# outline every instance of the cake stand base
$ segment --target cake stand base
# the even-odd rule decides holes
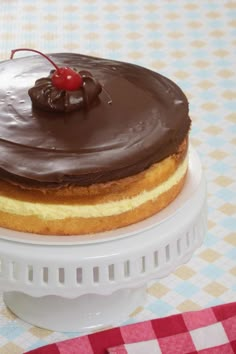
[[[83,295],[73,299],[69,299],[52,295],[41,297],[33,297],[20,292],[5,292],[3,295],[4,301],[8,308],[16,315],[23,320],[33,325],[50,330],[62,332],[88,332],[108,327],[113,325],[113,323],[119,323],[127,319],[130,314],[139,306],[145,304],[146,294],[146,286],[130,289],[123,289],[116,291],[110,295],[101,295],[91,294]]]
[[[109,232],[92,235],[66,237],[31,235],[4,229],[0,229],[0,285],[4,292],[4,300],[9,309],[20,318],[36,326],[55,331],[68,332],[89,332],[110,326],[116,326],[128,319],[130,314],[139,306],[145,305],[145,290],[151,280],[163,278],[172,272],[179,266],[189,260],[196,249],[202,244],[207,228],[206,182],[202,172],[200,160],[194,151],[190,148],[189,167],[185,184],[181,192],[172,203],[156,215],[136,224]]]

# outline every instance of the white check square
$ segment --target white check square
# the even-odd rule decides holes
[[[211,325],[197,329],[190,331],[190,334],[194,343],[196,350],[200,350],[218,346],[228,343],[229,341],[224,329],[221,323],[216,323]]]
[[[150,340],[148,341],[136,343],[126,344],[125,347],[128,353],[129,354],[141,354],[148,353],[157,354],[161,354],[162,352],[160,348],[157,340]]]

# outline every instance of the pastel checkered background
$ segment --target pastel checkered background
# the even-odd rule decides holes
[[[137,63],[164,74],[178,83],[189,98],[192,121],[191,141],[200,155],[203,163],[208,183],[209,227],[204,244],[187,264],[180,267],[172,274],[160,281],[149,284],[148,293],[148,301],[145,307],[138,308],[126,323],[130,323],[189,310],[204,308],[213,305],[236,300],[236,127],[236,0],[222,0],[144,0],[122,0],[118,1],[102,0],[43,0],[34,2],[30,0],[0,0],[0,60],[9,58],[11,49],[19,47],[29,47],[48,52],[77,52]],[[69,338],[78,334],[63,334],[35,328],[18,319],[6,309],[0,297],[0,354],[17,354],[45,344]]]

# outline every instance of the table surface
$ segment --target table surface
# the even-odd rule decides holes
[[[107,0],[81,0],[77,1],[43,0],[36,2],[29,0],[0,0],[0,61],[9,58],[11,49],[22,47],[34,48],[46,52],[74,52],[94,55],[136,63],[157,71],[175,81],[185,91],[190,103],[190,113],[192,120],[191,141],[201,157],[208,183],[208,232],[203,245],[194,255],[188,263],[178,268],[174,273],[159,281],[150,283],[147,290],[148,300],[145,306],[138,308],[126,323],[131,323],[190,310],[195,310],[219,304],[235,301],[236,297],[236,182],[235,154],[236,140],[236,93],[235,89],[236,75],[236,1],[218,0],[179,0],[173,1],[139,0],[122,0],[118,2]],[[74,337],[76,333],[57,333],[33,327],[17,318],[7,310],[2,300],[0,289],[0,354],[17,354],[49,343]]]

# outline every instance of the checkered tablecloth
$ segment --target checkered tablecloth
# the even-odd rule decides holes
[[[235,88],[236,76],[236,0],[122,0],[118,1],[104,0],[43,0],[39,1],[23,0],[0,0],[0,60],[9,58],[11,49],[19,47],[30,47],[46,52],[78,52],[136,63],[157,71],[172,79],[185,91],[190,103],[190,113],[192,120],[191,141],[201,157],[208,183],[208,231],[204,244],[188,263],[178,268],[175,272],[159,281],[150,283],[147,290],[148,300],[144,307],[138,308],[123,325],[209,307],[214,305],[232,302],[236,300],[236,177],[236,134],[236,92]],[[20,320],[7,310],[0,296],[0,354],[19,354],[37,347],[78,336],[78,333],[58,333],[36,328]]]
[[[53,344],[31,351],[25,354],[127,354],[226,354],[232,354],[236,353],[236,302],[230,304],[222,305],[197,311],[174,315],[163,318],[120,327]]]

